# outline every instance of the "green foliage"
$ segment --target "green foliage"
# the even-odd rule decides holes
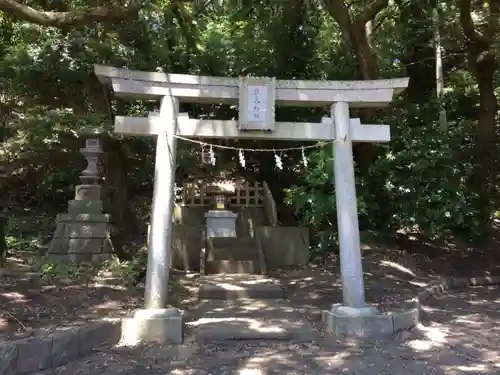
[[[331,147],[326,146],[318,151],[313,151],[308,155],[309,163],[308,168],[302,179],[302,184],[285,189],[286,196],[285,203],[292,205],[298,218],[303,225],[309,225],[313,230],[318,231],[336,227],[335,205],[335,194],[333,182],[333,159]]]
[[[360,193],[365,204],[364,214],[370,226],[380,230],[416,233],[433,238],[445,237],[455,233],[467,238],[480,235],[485,226],[479,220],[479,209],[477,205],[476,194],[470,187],[468,183],[474,167],[471,157],[472,141],[470,137],[469,123],[466,121],[450,123],[447,132],[440,131],[438,123],[426,121],[437,111],[436,106],[410,106],[406,105],[398,119],[397,132],[383,156],[378,159],[360,182]]]
[[[145,267],[147,259],[147,253],[144,251],[139,251],[132,261],[121,261],[115,257],[107,261],[98,264],[84,263],[73,263],[57,264],[48,262],[41,265],[41,282],[44,284],[55,284],[78,281],[86,283],[101,282],[105,282],[110,279],[114,282],[118,281],[120,285],[132,286],[136,284],[138,275]]]
[[[444,238],[453,234],[458,234],[466,238],[476,237],[484,233],[484,224],[480,220],[477,195],[468,185],[474,166],[470,157],[472,142],[468,122],[451,123],[447,132],[439,130],[438,123],[426,120],[432,118],[437,109],[435,105],[422,106],[399,103],[405,107],[394,110],[393,137],[389,145],[381,148],[379,157],[366,174],[357,173],[358,206],[361,228],[379,231],[385,233],[415,233],[432,238]],[[287,204],[292,205],[302,223],[308,225],[316,232],[328,232],[330,242],[335,239],[336,230],[335,197],[332,185],[332,158],[322,150],[310,154],[311,162],[310,168],[301,180],[301,184],[287,190]]]
[[[95,63],[142,70],[227,76],[248,74],[289,79],[354,79],[360,76],[357,45],[349,39],[349,33],[322,7],[307,1],[250,3],[230,1],[206,3],[151,0],[145,4],[138,16],[127,22],[85,25],[58,29],[20,22],[6,15],[0,14],[0,128],[7,138],[0,149],[0,162],[7,165],[8,177],[0,181],[0,194],[10,213],[6,229],[8,248],[33,251],[47,243],[53,229],[55,214],[64,211],[85,164],[79,151],[87,134],[99,134],[105,145],[106,156],[103,161],[103,176],[110,198],[109,210],[115,225],[123,235],[142,236],[152,190],[154,143],[148,139],[114,137],[111,124],[115,115],[141,116],[158,107],[154,102],[125,102],[112,97],[92,74]],[[356,172],[361,228],[391,233],[417,231],[424,236],[441,237],[459,233],[467,238],[480,234],[488,224],[479,211],[499,211],[499,198],[481,200],[482,192],[473,186],[473,172],[479,167],[472,158],[477,132],[476,120],[481,117],[475,74],[466,63],[465,42],[456,4],[441,3],[440,26],[444,53],[445,95],[443,102],[449,120],[448,129],[442,132],[437,125],[438,107],[435,103],[435,66],[433,44],[432,2],[397,1],[385,8],[372,20],[373,32],[366,41],[375,58],[374,75],[378,78],[411,76],[408,92],[396,106],[367,115],[353,110],[352,117],[364,116],[367,123],[391,123],[393,138],[389,144],[375,147],[377,156],[368,169],[359,167]],[[299,222],[310,227],[327,248],[336,238],[335,194],[332,181],[332,148],[309,152],[310,164],[305,174],[299,169],[293,155],[284,155],[285,169],[277,179],[273,164],[263,156],[255,154],[252,178],[268,180],[274,193],[286,189],[284,202],[291,208]],[[204,172],[199,165],[200,149],[180,141],[177,180],[188,178]],[[182,110],[201,118],[232,118],[237,115],[234,107],[183,104]],[[316,121],[325,113],[325,109],[277,108],[278,121]],[[218,166],[230,173],[251,173],[237,168],[233,155],[221,153]],[[132,275],[143,264],[137,260],[130,262],[117,262],[106,267]],[[36,9],[59,10],[60,5],[34,0],[29,4]],[[68,2],[67,9],[83,9],[95,3],[82,0]],[[352,16],[363,13],[365,2],[357,1],[350,4]],[[487,181],[489,190],[498,190],[496,176]],[[278,147],[277,143],[269,141],[257,147]],[[491,48],[498,52],[494,42]]]

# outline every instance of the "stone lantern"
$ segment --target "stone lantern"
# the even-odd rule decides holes
[[[100,138],[91,138],[86,140],[86,147],[79,150],[86,160],[87,166],[82,172],[80,177],[82,184],[75,186],[75,199],[68,202],[68,212],[59,214],[56,220],[57,226],[48,250],[47,259],[57,263],[74,262],[94,262],[98,263],[111,258],[112,254],[112,247],[110,235],[110,216],[103,212],[103,197],[102,191],[103,187],[99,184],[102,179],[99,172],[99,159],[103,153]]]

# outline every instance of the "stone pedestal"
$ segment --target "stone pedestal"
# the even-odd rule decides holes
[[[134,316],[130,318],[126,318],[122,320],[122,337],[120,342],[122,345],[133,346],[143,343],[174,344],[182,343],[184,327],[183,311],[171,307],[162,309],[142,309],[135,311]]]
[[[360,337],[377,338],[392,335],[404,330],[409,330],[419,323],[419,313],[418,309],[403,310],[386,313],[379,313],[377,309],[373,307],[356,308],[335,304],[331,309],[322,311],[322,322],[327,332],[337,337]]]
[[[215,237],[236,237],[236,222],[237,214],[227,210],[212,210],[205,213],[206,222],[207,236],[208,238]]]
[[[81,150],[87,160],[88,166],[82,173],[81,178],[84,184],[76,186],[75,193],[75,199],[68,202],[68,213],[59,214],[56,219],[56,229],[47,253],[47,261],[56,263],[79,262],[100,262],[112,258],[112,246],[110,236],[110,216],[103,213],[102,186],[96,184],[99,179],[97,164],[98,156],[102,153],[98,139],[87,140],[86,148]]]

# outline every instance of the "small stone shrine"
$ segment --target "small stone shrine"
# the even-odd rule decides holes
[[[228,196],[233,195],[235,191],[235,185],[230,181],[218,181],[207,186],[207,195],[213,196],[215,209],[210,210],[205,214],[207,235],[208,238],[217,237],[236,237],[236,222],[237,214],[227,209],[227,202]]]
[[[59,214],[56,219],[56,229],[52,240],[48,248],[47,261],[58,263],[73,262],[77,263],[88,262],[101,262],[112,257],[112,246],[110,238],[110,216],[103,213],[103,191],[99,183],[101,179],[98,166],[100,156],[103,152],[98,138],[86,139],[86,147],[80,150],[87,162],[87,166],[80,177],[82,184],[75,187],[75,199],[68,202],[68,212]]]

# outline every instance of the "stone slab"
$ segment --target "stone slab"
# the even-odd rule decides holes
[[[62,236],[66,238],[108,238],[110,235],[110,223],[67,223],[64,227],[64,231]]]
[[[207,274],[259,274],[259,265],[257,260],[232,260],[206,260],[205,265],[205,270]]]
[[[137,345],[143,343],[156,343],[160,344],[167,343],[175,344],[182,343],[184,331],[183,312],[175,308],[168,308],[166,309],[151,309],[137,310],[132,318],[127,318],[122,320],[122,336],[120,342],[124,345]]]
[[[91,254],[60,254],[50,253],[45,256],[45,261],[57,264],[78,263],[101,263],[107,260],[111,260],[113,256],[111,253]]]
[[[17,346],[9,342],[7,343],[0,343],[0,374],[5,375],[15,375],[16,373],[17,362],[18,354],[18,350]]]
[[[419,311],[417,308],[405,311],[392,312],[383,314],[366,312],[361,311],[358,313],[350,313],[346,310],[338,309],[335,307],[330,310],[326,310],[322,311],[322,323],[324,324],[326,332],[338,337],[347,337],[376,338],[385,336],[389,336],[404,330],[409,330],[416,326],[419,322]]]
[[[86,200],[97,201],[102,200],[102,193],[103,189],[102,186],[98,185],[91,185],[84,184],[80,185],[75,186],[75,200]]]
[[[52,334],[48,334],[42,331],[38,332],[33,336],[28,338],[0,343],[0,375],[22,375],[63,365],[80,357],[90,355],[94,349],[104,345],[113,345],[118,343],[121,335],[121,319],[110,319],[101,321],[88,323],[77,327],[68,327]]]
[[[302,227],[283,227],[257,226],[255,234],[261,242],[266,264],[269,268],[273,268],[308,265],[309,259],[309,229]]]
[[[57,215],[56,221],[59,223],[68,223],[81,222],[88,223],[86,222],[106,223],[110,223],[110,215],[106,214],[98,214],[82,213],[74,214],[66,213],[62,213]]]
[[[386,315],[362,316],[364,315],[352,316],[338,315],[331,311],[325,311],[323,317],[326,331],[331,334],[338,337],[369,337],[393,334],[393,325],[391,316]]]
[[[236,238],[236,222],[237,214],[230,211],[218,210],[212,210],[205,213],[206,223],[207,238],[218,237],[223,237]]]
[[[18,353],[16,369],[16,373],[27,373],[50,368],[52,363],[52,357],[53,339],[49,337],[31,337],[26,339],[18,340],[15,343],[17,347]]]
[[[239,275],[206,275],[200,277],[199,299],[215,299],[232,300],[242,298],[247,299],[251,298],[258,299],[270,299],[285,298],[285,292],[278,280],[261,275],[249,275],[245,274]]]
[[[48,248],[48,254],[67,254],[69,248],[67,239],[60,238],[54,237],[51,241]]]
[[[121,330],[122,328],[120,319],[107,319],[80,327],[78,330],[78,352],[80,357],[90,354],[94,348],[107,346],[115,344],[119,342],[121,335]]]
[[[87,238],[70,238],[67,243],[68,243],[68,254],[98,254],[102,252],[103,243],[103,239]]]
[[[256,239],[249,237],[227,238],[222,238],[206,238],[206,244],[207,260],[258,260],[258,251],[257,249],[258,245]]]
[[[58,367],[76,359],[79,358],[79,334],[78,329],[72,328],[67,328],[62,331],[58,332],[53,335],[52,358],[51,367]]]
[[[197,312],[198,319],[186,324],[193,330],[196,340],[206,342],[224,340],[280,340],[311,341],[316,339],[318,333],[300,313],[282,299],[267,299],[263,300],[249,299],[240,299],[232,301],[212,300],[201,300]]]
[[[56,228],[53,235],[53,239],[63,238],[64,233],[65,229],[65,224],[59,223],[56,226]]]
[[[85,213],[96,214],[102,213],[103,209],[103,202],[99,200],[98,201],[82,200],[72,200],[68,202],[68,213],[73,214]]]
[[[418,325],[419,321],[419,308],[415,308],[410,310],[394,313],[392,314],[393,320],[393,328],[395,334],[401,331],[409,330]]]

